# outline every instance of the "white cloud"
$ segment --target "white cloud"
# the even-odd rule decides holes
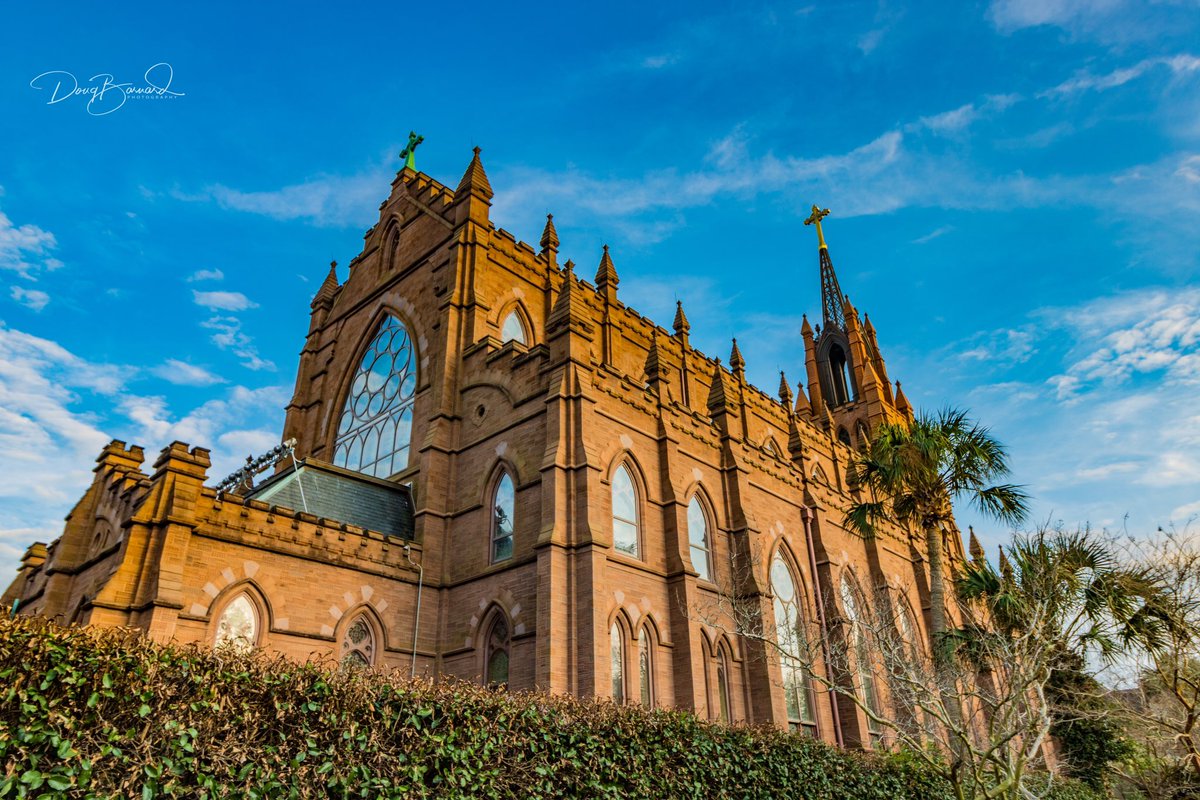
[[[1011,365],[1021,363],[1027,360],[1036,352],[1033,333],[1027,329],[1007,329],[979,335],[975,338],[973,346],[959,354],[959,358],[965,361],[982,361],[1002,365]]]
[[[187,282],[208,281],[219,281],[224,279],[224,273],[219,269],[202,269],[195,272],[187,278]]]
[[[11,286],[10,296],[17,302],[35,311],[41,311],[50,301],[50,295],[44,291],[24,288],[19,286]]]
[[[193,290],[193,299],[195,304],[210,309],[208,310],[240,311],[259,307],[258,304],[239,292],[223,291],[203,291]]]
[[[199,366],[175,359],[168,359],[165,363],[151,370],[153,374],[175,385],[198,386],[208,386],[226,382],[225,379]]]
[[[1149,58],[1128,67],[1124,67],[1099,75],[1085,72],[1075,76],[1042,93],[1041,96],[1058,96],[1074,94],[1087,91],[1105,91],[1122,86],[1144,75],[1155,67],[1167,66],[1174,76],[1187,75],[1200,71],[1200,58],[1187,54],[1179,54],[1174,56]]]
[[[1066,27],[1120,8],[1124,0],[993,0],[989,12],[992,22],[1000,31],[1008,33],[1025,28],[1043,25]]]
[[[32,224],[15,225],[5,213],[0,210],[0,270],[12,271],[25,278],[33,278],[38,272],[54,270],[62,266],[62,262],[50,255],[57,247],[57,240],[53,234]]]
[[[174,198],[187,201],[214,201],[222,208],[267,216],[279,220],[304,220],[319,226],[337,227],[370,225],[376,221],[381,187],[386,185],[394,174],[382,167],[369,172],[352,176],[317,176],[307,181],[273,190],[246,191],[219,184],[211,186],[198,193],[172,192]]]
[[[263,370],[273,371],[277,368],[272,361],[261,358],[252,338],[242,330],[242,323],[237,317],[217,315],[201,323],[202,327],[214,331],[210,338],[213,343],[223,350],[229,350],[242,360],[242,365],[254,371]]]
[[[929,233],[911,241],[914,244],[922,245],[953,231],[955,227],[948,225],[937,228]]]
[[[924,127],[939,135],[944,135],[956,133],[967,127],[978,118],[979,113],[973,103],[968,103],[955,109],[930,116],[920,118],[919,124]]]

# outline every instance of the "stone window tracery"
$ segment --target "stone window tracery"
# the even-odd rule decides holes
[[[841,581],[841,598],[848,628],[847,635],[847,647],[857,675],[863,703],[872,713],[867,715],[867,723],[868,733],[873,744],[878,741],[882,733],[879,723],[872,717],[880,711],[878,689],[872,663],[870,642],[862,616],[863,610],[859,601],[860,593],[847,573]]]
[[[491,627],[488,635],[486,649],[486,683],[490,685],[507,687],[509,680],[510,652],[510,634],[507,622],[503,614],[497,613],[496,618]]]
[[[409,460],[413,405],[416,387],[415,353],[409,332],[396,317],[389,315],[382,322],[378,332],[366,349],[351,385],[339,424],[334,450],[334,464],[378,477],[387,477],[406,468]]]
[[[376,650],[374,630],[364,616],[358,616],[347,629],[342,644],[341,664],[345,667],[369,667],[375,663],[375,654]]]

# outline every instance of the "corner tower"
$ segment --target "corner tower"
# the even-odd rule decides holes
[[[831,211],[814,206],[804,225],[814,225],[817,232],[822,304],[822,322],[815,329],[804,319],[802,333],[805,343],[809,390],[815,421],[827,427],[829,433],[847,445],[861,445],[875,426],[882,422],[911,419],[911,410],[899,390],[893,393],[884,361],[879,349],[875,330],[868,317],[862,318],[841,289],[823,233],[822,222]]]

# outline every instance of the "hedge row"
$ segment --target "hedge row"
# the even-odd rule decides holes
[[[57,627],[33,618],[0,618],[0,792],[0,797],[199,797],[300,798],[484,797],[793,798],[865,800],[940,800],[951,797],[950,788],[910,759],[846,752],[786,732],[712,725],[683,712],[654,711],[534,694],[511,694],[457,682],[431,684],[379,673],[351,672],[254,654],[155,644],[124,630]]]

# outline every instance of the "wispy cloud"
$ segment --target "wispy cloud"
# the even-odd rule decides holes
[[[912,240],[912,244],[922,245],[947,234],[953,231],[955,227],[948,225],[938,227],[929,233]]]
[[[1117,69],[1099,75],[1086,72],[1077,75],[1043,92],[1040,96],[1049,97],[1068,95],[1089,91],[1105,91],[1122,86],[1144,75],[1156,67],[1166,66],[1174,76],[1189,75],[1200,71],[1200,58],[1189,54],[1179,54],[1172,56],[1168,56],[1145,59],[1131,66]]]
[[[39,273],[60,268],[63,263],[51,255],[58,245],[56,238],[52,233],[30,223],[15,225],[4,212],[0,210],[0,269],[15,272],[22,277],[32,279]]]
[[[44,291],[24,288],[20,286],[12,286],[10,292],[12,299],[36,312],[43,310],[50,301],[50,295]]]
[[[1002,330],[978,335],[959,355],[960,359],[966,361],[981,361],[999,365],[1011,365],[1025,362],[1036,352],[1035,339],[1032,331],[1027,328]]]
[[[272,190],[248,191],[217,183],[198,192],[172,191],[171,195],[177,199],[188,201],[216,202],[222,208],[265,216],[282,221],[301,220],[323,227],[367,226],[376,221],[381,186],[386,187],[391,177],[388,168],[382,168],[352,176],[321,175],[303,182]]]
[[[272,361],[262,358],[251,337],[242,330],[241,320],[232,316],[216,315],[202,323],[201,326],[212,331],[211,340],[218,348],[230,351],[241,360],[242,366],[254,371],[266,370],[273,371],[277,368]]]
[[[227,382],[224,378],[211,372],[205,368],[175,359],[168,359],[165,363],[151,370],[153,374],[175,385],[194,386],[208,386]]]
[[[219,281],[224,279],[224,274],[222,270],[218,269],[201,269],[191,274],[187,279],[188,282],[209,281]]]
[[[233,311],[233,312],[257,308],[258,304],[239,292],[225,291],[203,291],[193,290],[193,299],[196,305],[213,310]]]

